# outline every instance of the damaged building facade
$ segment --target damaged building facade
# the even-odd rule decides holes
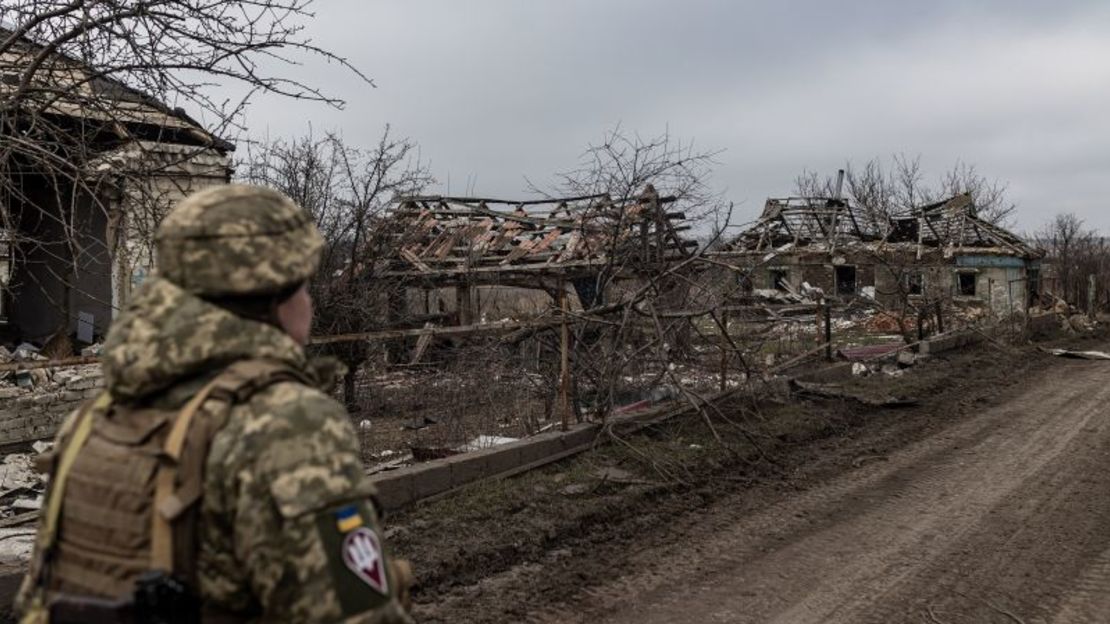
[[[719,255],[745,270],[739,279],[743,292],[773,296],[776,292],[811,295],[815,292],[842,300],[865,296],[891,309],[902,309],[942,301],[961,308],[975,309],[1001,316],[1023,311],[1038,300],[1040,288],[1040,263],[1044,253],[1012,233],[978,218],[972,197],[964,194],[919,207],[907,215],[879,218],[870,217],[845,199],[816,197],[769,199],[759,220],[733,240]]]
[[[171,108],[68,57],[53,53],[29,76],[25,70],[42,48],[24,39],[0,55],[0,100],[3,104],[0,132],[8,146],[0,166],[0,342],[44,341],[65,334],[87,344],[105,333],[112,317],[153,268],[152,237],[158,221],[175,202],[193,190],[230,180],[230,144],[211,134],[179,108]]]
[[[650,187],[631,201],[615,201],[606,195],[548,200],[514,201],[473,198],[413,197],[400,199],[392,215],[397,239],[392,247],[396,252],[383,276],[402,282],[406,290],[405,313],[411,318],[455,325],[468,325],[504,319],[524,319],[550,310],[554,296],[566,290],[577,310],[602,304],[614,289],[624,287],[642,271],[649,271],[686,257],[697,243],[682,238],[681,232],[690,229],[683,214],[665,209],[675,198],[658,196]]]

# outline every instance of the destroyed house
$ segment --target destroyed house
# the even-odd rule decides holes
[[[153,267],[152,235],[163,214],[180,198],[198,188],[230,180],[229,144],[207,131],[180,108],[172,108],[63,54],[53,53],[36,61],[43,48],[24,38],[0,53],[0,99],[3,103],[2,140],[9,144],[0,178],[0,341],[45,341],[48,337],[70,335],[86,343],[104,334],[114,314]],[[12,34],[0,28],[0,39]],[[40,61],[35,72],[26,69]]]
[[[527,318],[553,306],[552,294],[562,291],[571,293],[575,308],[591,308],[606,300],[605,284],[636,279],[643,272],[689,256],[696,242],[684,239],[681,233],[690,228],[681,212],[667,211],[674,197],[659,197],[649,186],[641,196],[628,201],[615,201],[604,195],[523,201],[433,196],[400,198],[389,216],[395,252],[382,276],[401,281],[406,287],[406,311],[410,318],[448,324],[467,325],[499,320]]]
[[[1016,235],[978,217],[971,196],[963,194],[917,208],[909,214],[877,219],[840,198],[803,198],[769,199],[756,223],[736,237],[719,255],[742,268],[741,285],[752,294],[772,295],[776,292],[799,296],[820,291],[824,296],[845,299],[865,296],[893,308],[904,302],[946,300],[969,307],[981,307],[1002,315],[1011,310],[1024,310],[1039,294],[1041,250],[1032,247]]]

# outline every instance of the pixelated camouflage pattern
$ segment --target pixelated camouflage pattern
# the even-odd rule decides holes
[[[276,292],[309,279],[318,267],[323,240],[307,213],[281,193],[263,187],[234,184],[206,188],[183,199],[163,220],[156,235],[157,273],[191,293],[212,296],[255,294]]]
[[[382,597],[374,611],[346,614],[333,580],[328,558],[340,554],[326,552],[317,528],[317,518],[342,504],[366,502],[374,491],[361,466],[357,437],[341,404],[317,388],[292,382],[278,382],[231,410],[225,426],[215,435],[206,465],[205,490],[200,517],[199,588],[204,599],[220,608],[268,621],[377,623],[412,622],[395,596]],[[204,301],[164,279],[155,279],[143,285],[111,330],[105,344],[103,363],[108,389],[118,399],[159,403],[172,396],[174,403],[183,403],[197,384],[197,376],[211,375],[234,360],[265,357],[305,372],[313,371],[300,346],[280,330],[262,323],[240,318]],[[367,525],[382,535],[371,505],[365,504]]]

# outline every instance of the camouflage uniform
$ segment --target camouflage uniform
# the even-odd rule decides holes
[[[229,409],[224,426],[214,434],[206,461],[197,532],[196,578],[202,602],[244,620],[295,622],[411,622],[398,597],[400,582],[382,550],[379,521],[371,499],[374,493],[361,464],[357,438],[343,407],[320,388],[293,381],[282,381],[266,387]],[[280,363],[322,383],[301,347],[276,326],[240,317],[198,296],[272,292],[306,280],[316,269],[322,240],[303,212],[282,195],[252,187],[232,186],[203,191],[187,199],[166,218],[157,236],[160,277],[145,283],[114,324],[102,354],[106,384],[114,402],[153,404],[174,409],[184,404],[213,375],[233,362],[261,358]]]

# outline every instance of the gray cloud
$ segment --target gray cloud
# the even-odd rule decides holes
[[[1102,192],[1110,160],[1110,8],[1102,2],[1021,3],[1001,0],[973,3],[951,0],[909,4],[855,0],[778,2],[600,0],[392,0],[388,1],[320,0],[308,32],[317,42],[348,58],[376,80],[377,90],[360,83],[344,70],[309,60],[294,73],[349,101],[344,111],[265,98],[257,100],[245,120],[254,136],[305,133],[310,122],[317,130],[340,130],[352,143],[371,143],[386,123],[418,141],[442,185],[463,193],[468,182],[483,195],[520,196],[526,177],[541,180],[573,165],[586,145],[617,124],[652,136],[666,129],[707,149],[724,149],[714,180],[750,219],[766,197],[790,193],[794,176],[804,168],[831,172],[844,163],[897,153],[920,154],[928,174],[935,175],[958,159],[976,164],[982,173],[1009,183],[1021,228],[1034,229],[1058,211],[1074,211],[1091,225],[1110,231],[1110,215]]]

